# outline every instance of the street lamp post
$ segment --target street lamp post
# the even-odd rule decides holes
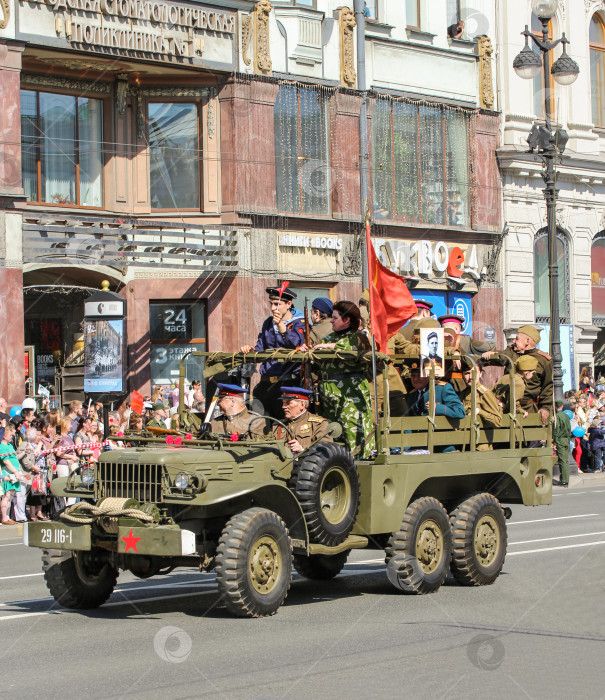
[[[562,154],[568,139],[567,133],[558,127],[553,133],[551,106],[551,97],[550,74],[560,85],[569,85],[575,81],[579,73],[579,68],[575,61],[568,56],[566,48],[569,41],[563,32],[561,38],[553,41],[549,40],[548,23],[557,10],[557,0],[532,0],[532,10],[541,22],[542,28],[542,38],[538,37],[531,33],[527,25],[522,33],[525,37],[525,46],[512,63],[517,75],[525,79],[534,79],[543,69],[545,105],[545,127],[534,124],[527,140],[531,151],[536,153],[542,160],[544,165],[542,177],[545,183],[544,195],[547,209],[548,263],[550,295],[550,334],[553,371],[554,396],[556,401],[563,401],[562,361],[559,323],[560,325],[558,269],[556,245],[556,202],[558,191],[556,186],[555,169],[556,158]],[[560,43],[563,48],[563,53],[554,63],[549,72],[551,51]],[[529,38],[542,52],[542,59],[529,47]]]

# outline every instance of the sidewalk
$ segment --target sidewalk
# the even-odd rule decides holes
[[[9,540],[21,539],[23,535],[23,524],[19,524],[17,525],[0,525],[0,540]]]
[[[586,473],[570,474],[569,488],[580,488],[592,485],[596,485],[598,484],[605,485],[605,472],[599,472],[595,473]],[[552,489],[557,489],[556,484]]]

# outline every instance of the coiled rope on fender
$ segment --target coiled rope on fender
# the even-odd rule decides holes
[[[126,499],[121,499],[107,498],[102,501],[100,506],[98,506],[84,502],[77,503],[70,506],[60,515],[61,519],[71,522],[82,524],[90,524],[94,522],[97,517],[103,516],[116,518],[122,516],[135,518],[145,522],[154,522],[154,517],[136,508],[128,508],[124,509],[122,506]],[[90,517],[83,514],[86,512],[90,513]]]

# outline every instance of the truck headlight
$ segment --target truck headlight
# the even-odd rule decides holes
[[[190,478],[188,474],[183,473],[179,473],[174,480],[174,484],[176,488],[182,491],[188,487],[190,482]]]
[[[95,479],[95,473],[93,468],[88,467],[81,471],[81,479],[82,483],[86,485],[90,485],[94,483]]]

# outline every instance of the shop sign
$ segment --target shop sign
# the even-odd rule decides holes
[[[103,53],[112,48],[114,53],[137,52],[161,58],[179,57],[186,58],[205,57],[215,62],[233,64],[232,47],[236,29],[236,13],[203,6],[162,2],[158,0],[29,0],[21,3],[19,24],[21,33],[40,34],[56,41],[56,37],[63,38],[74,48]],[[52,13],[54,36],[49,36],[48,23],[42,22],[37,24],[31,15],[36,7]]]
[[[381,263],[392,271],[404,276],[440,277],[445,276],[456,278],[469,277],[476,281],[480,279],[480,271],[476,244],[451,244],[441,241],[435,242],[424,239],[415,242],[391,239],[381,239],[372,239],[377,256]]]
[[[310,249],[333,250],[337,251],[342,250],[342,238],[326,236],[315,236],[291,234],[279,234],[279,243],[280,247],[301,248]]]

